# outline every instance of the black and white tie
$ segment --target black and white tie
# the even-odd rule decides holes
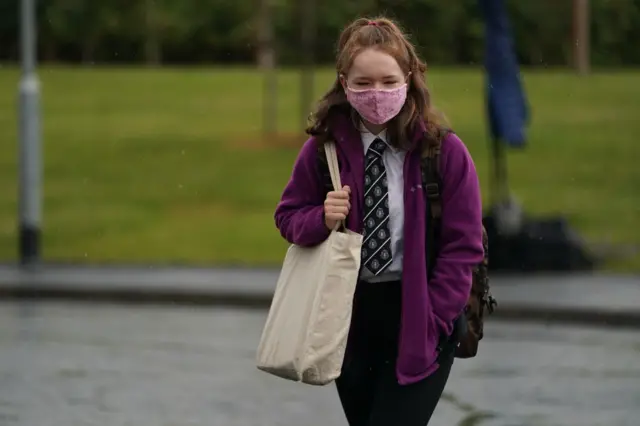
[[[368,149],[365,162],[364,229],[363,233],[364,239],[362,249],[362,265],[375,275],[382,273],[392,262],[391,244],[389,226],[389,206],[386,169],[383,162],[382,155],[387,146],[385,142],[377,138]]]

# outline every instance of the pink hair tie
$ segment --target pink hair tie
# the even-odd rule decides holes
[[[374,20],[369,20],[367,23],[367,25],[378,26],[377,22],[373,21]]]

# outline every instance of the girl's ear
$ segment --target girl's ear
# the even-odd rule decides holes
[[[340,73],[339,78],[340,83],[345,91],[347,90],[347,81],[345,76],[343,75],[345,74],[341,74]]]

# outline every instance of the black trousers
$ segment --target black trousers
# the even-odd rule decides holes
[[[401,295],[401,282],[371,283],[362,282],[358,284],[354,302],[349,342],[341,375],[336,382],[338,392],[349,426],[426,426],[430,419],[442,394],[450,373],[454,358],[455,343],[451,342],[445,344],[439,358],[440,366],[437,371],[422,381],[408,385],[398,385],[395,371],[400,323]]]

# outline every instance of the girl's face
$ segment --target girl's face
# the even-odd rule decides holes
[[[406,81],[403,71],[394,57],[378,49],[368,48],[361,52],[354,58],[353,63],[347,75],[341,77],[341,83],[346,90],[347,86],[353,90],[380,89],[393,89],[403,85]]]

